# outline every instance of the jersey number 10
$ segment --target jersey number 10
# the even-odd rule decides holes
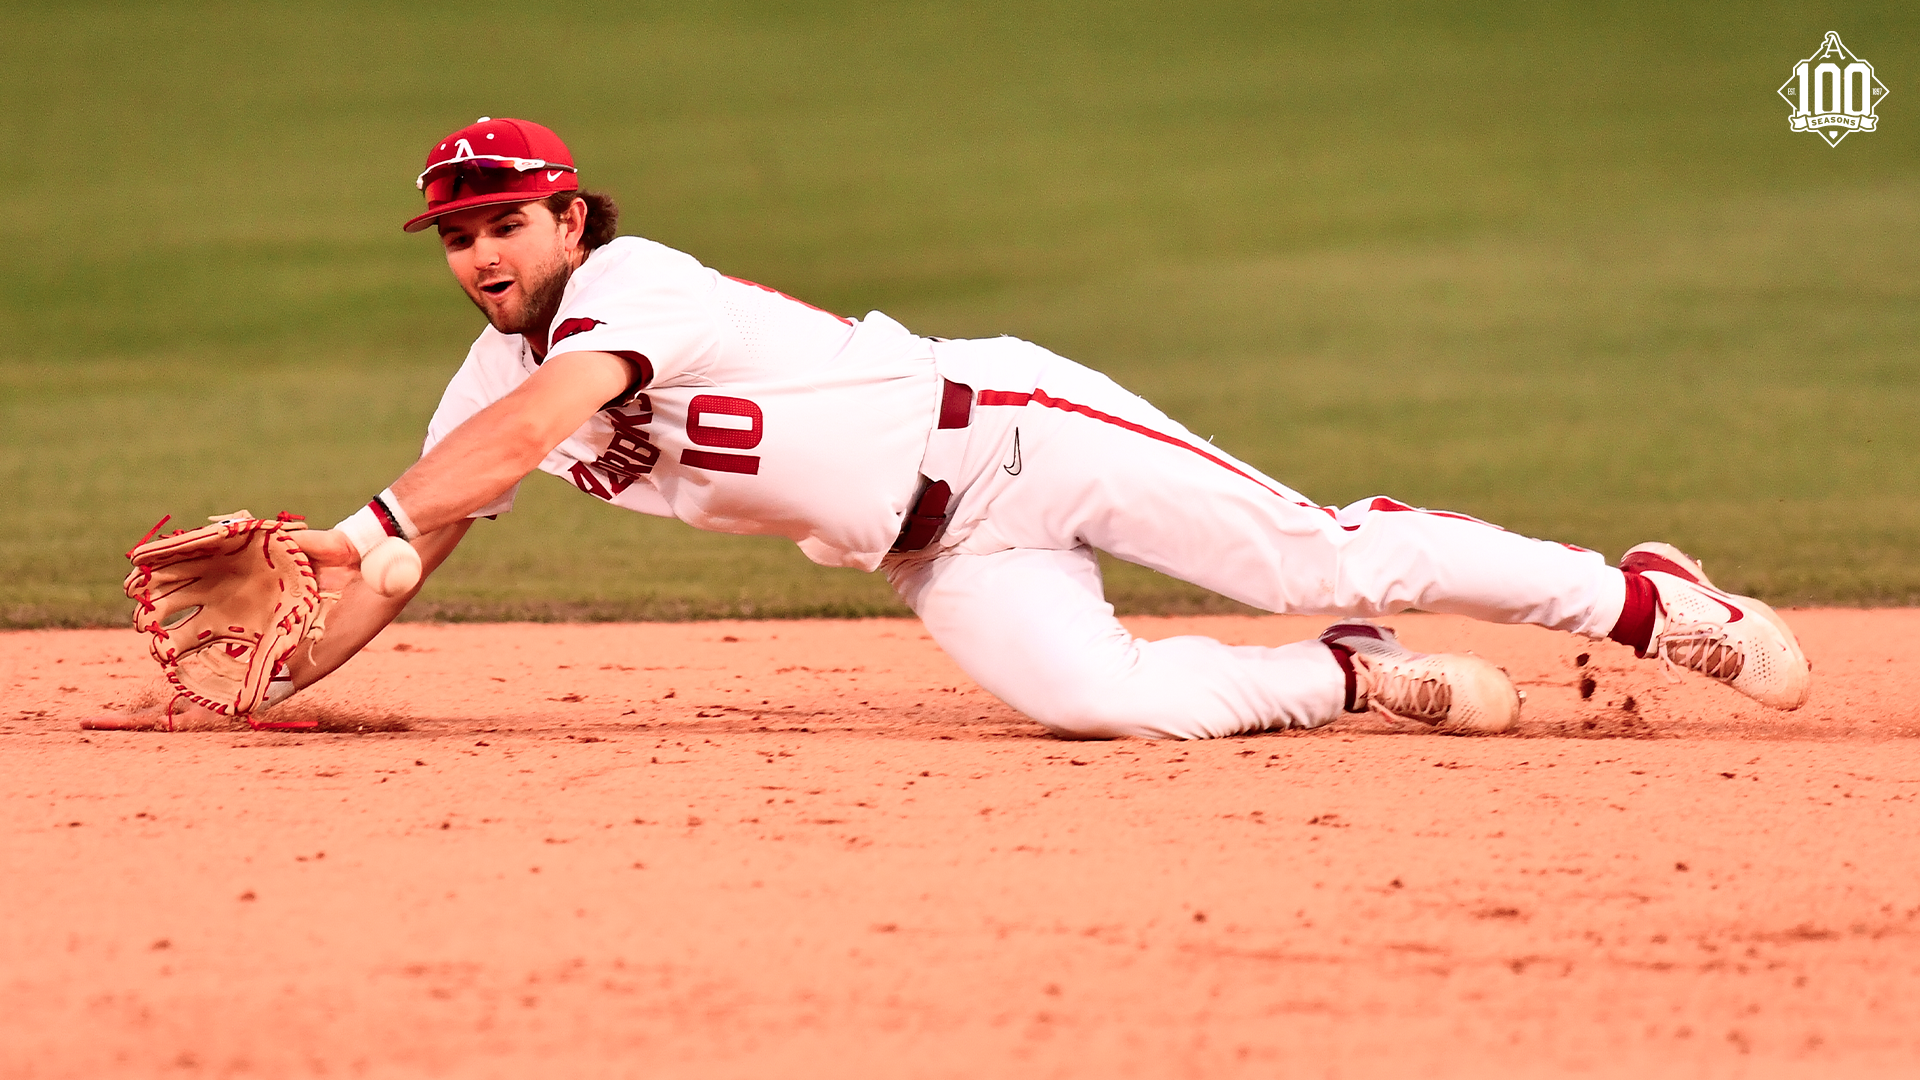
[[[714,395],[698,395],[690,402],[686,429],[689,440],[701,447],[710,447],[718,450],[688,448],[682,452],[681,461],[687,467],[757,476],[760,463],[760,455],[718,451],[741,451],[757,448],[763,437],[763,416],[761,408],[754,402],[742,398]]]

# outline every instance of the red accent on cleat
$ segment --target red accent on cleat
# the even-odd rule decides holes
[[[1621,614],[1608,635],[1609,639],[1633,648],[1639,658],[1647,657],[1660,608],[1657,589],[1652,582],[1636,569],[1625,569],[1626,598]]]

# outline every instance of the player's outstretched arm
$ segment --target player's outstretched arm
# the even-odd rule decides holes
[[[549,360],[523,384],[458,427],[398,479],[392,487],[412,521],[423,534],[461,520],[498,498],[533,470],[557,446],[610,401],[626,393],[637,376],[633,363],[609,353],[567,353]]]
[[[382,498],[394,500],[412,535],[425,536],[464,520],[501,496],[534,469],[557,446],[610,401],[626,393],[638,375],[632,362],[609,353],[577,352],[552,358],[516,389],[465,421],[398,478]],[[369,507],[335,528],[302,537],[301,544],[317,566],[352,566],[387,533]]]
[[[320,570],[323,589],[332,583],[327,579],[338,574],[343,586],[341,597],[329,613],[324,635],[311,647],[297,650],[287,665],[295,692],[311,685],[343,665],[394,620],[419,591],[428,576],[449,557],[472,524],[472,519],[463,519],[411,541],[422,563],[421,580],[410,590],[393,598],[377,592],[359,575],[338,567]],[[317,547],[327,549],[331,542],[326,533],[311,530],[291,535],[306,550],[308,537],[313,537]]]

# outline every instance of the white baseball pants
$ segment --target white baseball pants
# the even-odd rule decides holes
[[[1124,631],[1103,596],[1095,548],[1271,612],[1375,617],[1414,608],[1604,637],[1619,617],[1625,598],[1624,577],[1595,552],[1521,536],[1461,515],[1423,511],[1380,497],[1335,510],[1321,507],[1205,441],[1097,372],[1018,339],[938,342],[935,353],[943,376],[975,390],[970,425],[934,434],[922,471],[954,488],[950,521],[943,537],[928,551],[888,557],[888,578],[942,648],[983,688],[1064,738],[1207,738],[1288,726],[1313,727],[1342,715],[1346,677],[1328,649],[1315,640],[1274,648],[1226,645],[1200,636],[1145,642]]]

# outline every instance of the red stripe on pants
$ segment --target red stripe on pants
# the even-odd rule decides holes
[[[1188,451],[1257,484],[1265,491],[1286,498],[1281,492],[1276,491],[1261,480],[1225,460],[1182,440],[1147,427],[1062,398],[1055,397],[1036,388],[1032,393],[985,390],[979,392],[977,402],[983,406],[993,405],[1024,406],[1030,403],[1080,415],[1127,430]],[[1331,509],[1298,502],[1302,506],[1323,510],[1331,516]]]

